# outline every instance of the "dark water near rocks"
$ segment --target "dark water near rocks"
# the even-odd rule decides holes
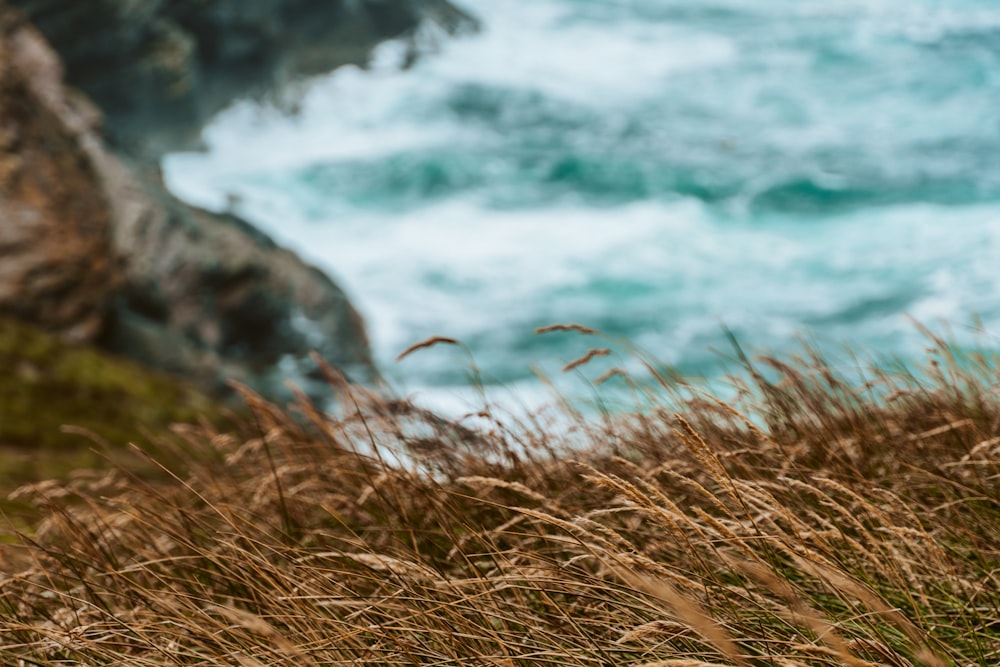
[[[884,355],[919,356],[925,342],[909,320],[950,323],[960,339],[975,314],[993,334],[1000,333],[1000,5],[987,1],[627,0],[470,0],[464,4],[484,20],[483,34],[442,42],[412,69],[400,70],[401,48],[388,44],[371,72],[344,69],[315,83],[295,118],[243,104],[220,116],[206,134],[207,154],[171,156],[165,163],[169,184],[191,201],[221,208],[232,193],[241,212],[339,277],[367,316],[382,366],[405,386],[439,395],[466,381],[462,358],[433,350],[396,365],[391,359],[410,343],[437,333],[465,341],[488,378],[530,391],[540,386],[529,366],[552,370],[586,347],[569,337],[533,335],[535,326],[574,320],[629,339],[685,372],[713,377],[723,371],[724,324],[749,346],[788,353],[804,330],[830,348],[844,340]]]

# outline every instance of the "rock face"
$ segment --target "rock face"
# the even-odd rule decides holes
[[[124,283],[106,323],[101,342],[106,347],[146,364],[198,379],[203,387],[218,392],[225,391],[224,380],[239,379],[272,398],[287,397],[282,381],[289,378],[308,391],[323,395],[328,389],[314,383],[315,368],[309,353],[315,350],[357,382],[370,382],[376,377],[363,321],[344,293],[328,277],[235,216],[207,212],[181,203],[155,183],[155,176],[136,177],[142,170],[106,153],[94,155],[113,209],[113,246],[123,259]]]
[[[97,113],[80,97],[69,94],[61,87],[59,62],[39,34],[23,21],[0,6],[0,259],[0,314],[27,319],[80,342],[94,339],[99,333],[123,278],[112,248],[112,216],[100,184],[100,177],[87,158],[83,146],[86,135],[92,136]]]
[[[451,32],[472,25],[472,19],[443,0],[141,0],[8,0],[25,11],[56,48],[66,64],[68,82],[86,92],[106,114],[108,130],[117,143],[131,149],[156,153],[191,145],[207,118],[240,95],[272,93],[298,76],[326,72],[347,63],[363,64],[376,43],[409,32],[425,17]]]
[[[225,392],[225,379],[240,379],[271,398],[285,398],[283,380],[290,377],[308,391],[322,394],[309,353],[315,350],[357,382],[376,379],[363,321],[342,291],[330,279],[237,217],[195,209],[173,198],[162,185],[156,160],[164,151],[189,145],[210,115],[238,95],[273,91],[301,76],[352,62],[362,62],[378,41],[412,31],[424,16],[448,31],[471,27],[472,20],[443,0],[6,0],[0,2],[0,315],[12,314],[81,341],[92,341],[154,367],[184,375],[209,390]],[[63,67],[68,81],[94,98],[100,110],[62,84]],[[18,5],[53,45],[53,49],[10,5]]]

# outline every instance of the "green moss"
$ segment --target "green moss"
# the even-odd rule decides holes
[[[29,326],[0,318],[0,369],[4,374],[0,387],[0,494],[22,483],[52,477],[63,477],[76,468],[105,464],[104,459],[108,452],[96,454],[94,439],[81,434],[89,431],[108,445],[109,452],[126,452],[128,443],[146,444],[150,433],[165,432],[171,423],[191,423],[203,418],[216,423],[222,422],[222,411],[218,405],[176,379],[143,368],[88,347],[71,345]]]

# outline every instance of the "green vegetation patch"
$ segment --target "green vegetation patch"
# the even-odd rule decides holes
[[[0,384],[0,491],[6,491],[21,483],[54,477],[63,477],[75,469],[101,464],[102,458],[94,449],[124,452],[130,442],[146,444],[151,434],[166,432],[170,424],[195,422],[203,418],[219,424],[222,416],[220,408],[208,398],[175,379],[87,347],[68,344],[31,326],[0,318],[0,366],[5,376]]]

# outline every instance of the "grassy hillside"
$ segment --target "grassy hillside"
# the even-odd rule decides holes
[[[661,390],[661,408],[554,432],[540,424],[506,423],[490,410],[478,416],[480,429],[445,423],[401,402],[387,402],[332,384],[357,411],[339,420],[300,405],[306,424],[250,396],[255,434],[243,439],[190,428],[184,436],[192,456],[173,482],[145,484],[127,476],[79,475],[71,482],[23,489],[18,496],[49,513],[30,541],[0,550],[5,579],[0,590],[0,657],[12,664],[229,665],[637,665],[659,666],[1000,665],[1000,404],[996,358],[960,358],[939,345],[921,376],[874,374],[857,387],[817,359],[786,364],[766,359],[734,406],[669,384]],[[409,451],[407,465],[392,462]]]
[[[220,423],[221,411],[212,401],[173,379],[86,347],[69,345],[32,327],[7,319],[0,319],[0,366],[5,376],[0,384],[0,492],[5,493],[21,482],[65,476],[73,470],[98,464],[103,459],[92,450],[105,450],[105,454],[115,457],[124,452],[128,442],[146,443],[150,433],[164,432],[171,423],[188,423],[205,417]]]

